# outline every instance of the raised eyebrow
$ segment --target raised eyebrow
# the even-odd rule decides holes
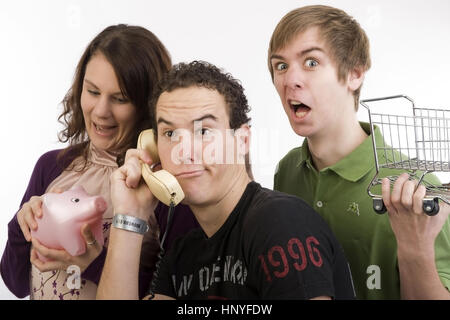
[[[272,54],[270,58],[271,61],[273,59],[284,60],[284,57],[281,56],[276,54]]]
[[[297,55],[301,57],[311,52],[316,51],[324,52],[324,50],[322,48],[318,47],[312,47],[307,49],[306,49],[302,51]],[[284,60],[286,59],[282,56],[277,54],[272,54],[270,58],[271,60],[273,59]]]
[[[192,121],[192,122],[205,120],[206,119],[210,119],[214,121],[217,121],[217,117],[211,114],[207,114],[199,118]]]
[[[310,53],[314,51],[319,51],[323,53],[325,51],[322,48],[318,47],[311,47],[313,48],[309,48],[304,50],[300,52],[299,56],[303,56]]]
[[[211,114],[207,114],[197,119],[195,119],[191,122],[206,120],[204,119],[211,119],[215,121],[217,121],[217,117]],[[163,123],[168,125],[171,126],[173,125],[173,123],[161,117],[159,117],[157,121],[157,124]]]
[[[159,117],[157,121],[157,125],[159,125],[161,123],[168,124],[166,125],[172,126],[173,124],[173,123],[169,121],[164,119],[165,118]]]

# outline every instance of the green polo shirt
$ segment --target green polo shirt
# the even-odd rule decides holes
[[[318,171],[314,168],[306,139],[301,147],[293,149],[279,162],[274,179],[274,189],[298,196],[303,199],[315,209],[328,223],[343,247],[351,268],[356,294],[359,299],[400,299],[400,286],[397,259],[397,249],[396,240],[391,228],[387,214],[379,215],[374,212],[372,199],[367,193],[367,188],[375,173],[375,167],[371,136],[369,135],[364,142],[346,157],[334,165]],[[436,240],[435,247],[435,253],[437,269],[441,280],[446,287],[450,289],[450,222],[448,218]],[[401,170],[380,169],[380,177],[394,174],[398,175]],[[382,145],[383,138],[378,128],[374,128],[377,145]],[[432,175],[427,175],[426,181],[438,183],[437,178]],[[370,126],[366,123],[361,123],[361,127],[370,135]],[[385,154],[378,152],[379,163],[386,161]],[[372,189],[373,193],[380,194],[381,188]]]

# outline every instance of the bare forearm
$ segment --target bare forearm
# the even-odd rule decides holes
[[[413,255],[410,253],[404,252],[401,250],[398,251],[398,260],[400,277],[401,291],[401,295],[402,299],[417,299],[424,300],[428,299],[433,300],[450,299],[450,292],[445,288],[440,279],[437,270],[435,262],[434,251],[432,247],[427,255]]]
[[[138,284],[139,262],[143,236],[133,232],[117,229],[113,227],[111,229],[107,255],[102,275],[97,292],[97,299],[138,299]]]

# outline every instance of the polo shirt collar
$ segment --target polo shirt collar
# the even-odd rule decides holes
[[[356,182],[367,174],[375,165],[375,161],[373,156],[372,137],[370,133],[370,124],[364,122],[360,122],[361,127],[369,136],[354,150],[346,157],[337,163],[329,167],[322,169],[322,171],[329,170],[333,171],[344,179],[352,182]],[[307,139],[305,139],[302,146],[298,166],[302,165],[303,163],[307,162],[312,169],[312,164],[311,155],[308,148]],[[374,126],[375,135],[377,146],[382,146],[384,140],[378,127]]]
[[[302,147],[300,149],[300,153],[299,160],[297,164],[297,167],[299,167],[303,165],[306,162],[310,165],[312,166],[311,154],[310,153],[306,137],[303,141]]]

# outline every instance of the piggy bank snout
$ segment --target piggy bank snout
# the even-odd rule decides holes
[[[107,208],[107,204],[103,197],[99,196],[94,198],[94,206],[96,210],[96,212],[103,213]]]

